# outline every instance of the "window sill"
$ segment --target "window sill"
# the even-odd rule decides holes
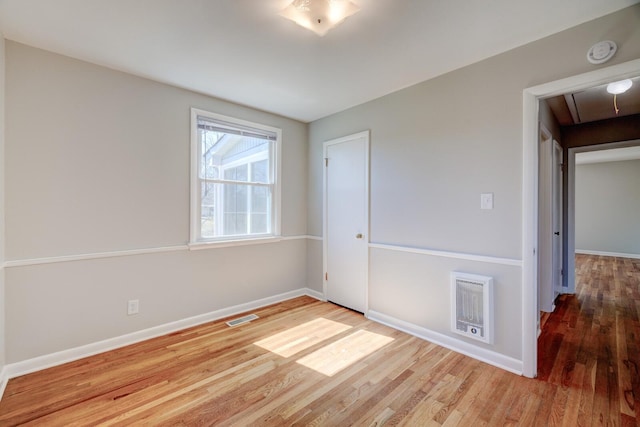
[[[273,243],[282,241],[282,237],[278,236],[271,236],[267,237],[255,238],[232,240],[213,241],[195,242],[188,243],[189,250],[198,250],[213,249],[225,247],[240,246]]]

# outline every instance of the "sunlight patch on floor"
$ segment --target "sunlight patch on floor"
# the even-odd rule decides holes
[[[328,376],[332,376],[343,369],[383,347],[393,341],[393,338],[364,330],[359,330],[300,359],[296,362],[316,371]]]
[[[289,357],[314,345],[352,328],[351,326],[323,318],[318,318],[313,320],[286,330],[254,343],[254,344],[283,357]]]

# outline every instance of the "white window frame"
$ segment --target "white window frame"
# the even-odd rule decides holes
[[[191,142],[190,167],[191,171],[190,214],[190,240],[189,245],[190,249],[203,249],[213,247],[219,247],[273,242],[281,240],[281,152],[282,130],[277,128],[215,113],[191,107]],[[199,169],[200,165],[200,141],[198,137],[197,121],[199,116],[235,125],[266,131],[276,135],[276,139],[271,146],[270,154],[273,178],[273,191],[271,203],[271,233],[258,235],[224,236],[212,238],[201,238],[201,201]],[[226,166],[233,167],[233,163]]]

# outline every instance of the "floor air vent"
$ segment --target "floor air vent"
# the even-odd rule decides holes
[[[453,272],[451,276],[451,313],[452,331],[486,343],[493,343],[493,278],[472,274]]]
[[[231,320],[226,322],[227,325],[231,327],[240,325],[251,321],[259,318],[260,317],[254,314],[250,314],[236,319]]]

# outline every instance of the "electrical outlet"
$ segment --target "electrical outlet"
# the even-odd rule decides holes
[[[130,315],[138,314],[139,312],[139,300],[129,300],[127,304],[127,314]]]

